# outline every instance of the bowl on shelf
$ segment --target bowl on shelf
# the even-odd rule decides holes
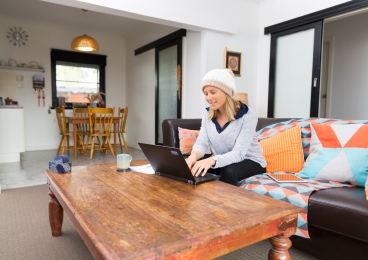
[[[8,66],[16,67],[17,65],[17,63],[15,59],[9,59],[8,64]]]
[[[39,66],[37,62],[33,61],[31,61],[30,64],[30,68],[39,68]]]

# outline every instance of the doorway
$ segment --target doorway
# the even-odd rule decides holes
[[[268,117],[283,118],[281,117],[289,118],[314,117],[318,116],[320,64],[321,54],[322,30],[322,20],[280,32],[271,35],[270,77],[269,86],[268,113]]]
[[[181,118],[181,106],[182,88],[181,90],[182,82],[181,78],[182,72],[182,38],[186,36],[186,29],[181,29],[135,50],[135,55],[139,55],[154,48],[155,50],[155,73],[156,77],[155,84],[155,125],[154,129],[155,139],[155,144],[163,144],[162,123],[163,119],[172,119]]]
[[[332,77],[333,51],[333,37],[328,37],[323,40],[322,58],[321,79],[321,88],[319,100],[320,104],[319,105],[319,113],[318,117],[323,118],[331,118],[330,109],[330,98],[332,90]]]
[[[182,37],[156,48],[156,101],[155,124],[156,128],[155,135],[155,144],[162,144],[163,142],[162,122],[166,119],[172,119],[181,118],[181,82],[182,52]]]
[[[344,119],[364,119],[368,117],[368,104],[365,97],[368,96],[368,88],[366,87],[368,80],[368,75],[366,72],[368,56],[365,43],[368,42],[368,35],[365,28],[368,20],[358,15],[368,11],[368,1],[349,1],[338,5],[287,21],[267,27],[265,29],[265,34],[271,34],[271,44],[268,111],[268,117],[290,117],[289,111],[285,110],[287,113],[275,115],[275,100],[277,91],[275,87],[277,83],[277,68],[280,64],[281,59],[276,56],[276,51],[277,41],[273,40],[277,34],[281,34],[289,30],[300,28],[305,25],[319,21],[324,22],[323,29],[323,34],[327,37],[334,37],[334,41],[326,45],[327,53],[328,57],[322,58],[313,61],[313,70],[319,69],[318,74],[312,73],[311,110],[309,117],[326,116],[326,117]],[[331,22],[337,20],[341,20],[334,32],[344,29],[345,35],[333,36],[326,34],[327,22]],[[278,102],[283,105],[288,103],[291,97],[287,91]],[[356,20],[346,25],[346,18]],[[299,111],[299,117],[305,117],[305,113],[303,114]],[[321,34],[320,48],[322,49],[322,29]],[[319,76],[324,82],[324,86],[320,83]],[[285,79],[282,80],[280,86],[283,86]],[[324,88],[323,93],[319,93],[322,87]],[[306,74],[302,74],[308,76],[308,70],[305,70]],[[288,106],[290,111],[295,108]],[[324,70],[321,75],[321,70]]]

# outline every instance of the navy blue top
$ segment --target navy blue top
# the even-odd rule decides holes
[[[241,106],[238,112],[237,112],[235,116],[235,120],[236,120],[244,116],[248,111],[248,106],[241,102],[240,101]],[[212,121],[215,125],[218,133],[220,133],[225,130],[227,126],[231,123],[231,121],[227,122],[223,127],[221,127],[216,119],[217,118],[212,118]],[[208,111],[209,111],[209,107],[205,109]]]

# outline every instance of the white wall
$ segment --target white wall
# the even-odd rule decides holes
[[[205,104],[205,101],[200,90],[199,83],[203,75],[203,71],[201,63],[202,57],[201,47],[202,37],[201,32],[187,31],[187,37],[184,38],[183,50],[182,89],[182,97],[184,102],[182,102],[182,118],[199,118],[199,109],[203,108]]]
[[[107,55],[106,80],[107,106],[126,106],[125,85],[125,39],[116,35],[92,30],[38,22],[16,19],[10,17],[0,16],[0,34],[5,37],[0,37],[0,59],[7,60],[14,59],[19,63],[27,63],[35,61],[42,65],[47,70],[44,74],[45,80],[46,107],[38,107],[37,100],[37,94],[33,92],[32,83],[32,79],[33,75],[38,73],[26,71],[17,71],[16,73],[24,76],[24,86],[18,89],[18,99],[19,105],[24,105],[25,131],[25,141],[26,151],[54,149],[58,146],[60,139],[56,118],[54,110],[48,115],[48,106],[51,105],[51,82],[50,59],[50,52],[51,48],[66,50],[71,50],[70,46],[71,42],[75,37],[84,34],[92,35],[100,43],[100,50],[97,54]],[[26,45],[20,47],[12,45],[5,36],[9,28],[9,27],[20,26],[26,31],[29,36]]]
[[[126,64],[128,64],[126,70],[127,82],[126,95],[127,105],[129,109],[126,130],[126,139],[129,146],[139,148],[138,142],[151,143],[155,141],[154,131],[155,123],[155,50],[153,49],[137,56],[133,55],[135,50],[149,43],[159,39],[179,29],[155,24],[141,28],[138,28],[127,35],[126,48]]]
[[[270,35],[264,35],[264,28],[273,25],[295,18],[315,12],[324,9],[349,1],[345,0],[308,0],[310,1],[302,0],[297,1],[293,0],[265,0],[260,2],[259,23],[259,38],[258,61],[258,81],[257,104],[258,116],[267,117],[268,93],[269,70],[270,52]]]
[[[331,22],[325,24],[324,37],[333,39],[333,45],[332,84],[331,91],[328,93],[331,104],[330,109],[331,113],[330,117],[334,118],[351,119],[368,119],[368,105],[367,101],[368,93],[368,89],[367,85],[368,79],[368,33],[365,25],[368,24],[368,13],[364,13],[358,15]]]
[[[242,66],[241,77],[236,77],[237,91],[242,92],[248,92],[250,105],[256,108],[257,78],[257,61],[258,19],[258,1],[247,1],[238,0],[236,4],[236,11],[232,17],[233,26],[237,28],[237,34],[226,33],[212,30],[187,30],[187,35],[184,40],[183,53],[182,118],[201,118],[207,105],[200,87],[201,81],[205,73],[212,69],[224,67],[224,51],[226,47],[230,50],[242,53]],[[154,143],[154,138],[155,80],[154,52],[151,51],[134,57],[134,50],[171,33],[179,29],[162,25],[151,24],[151,26],[146,26],[138,29],[126,36],[127,42],[127,86],[127,103],[129,107],[129,113],[127,127],[127,141],[130,146],[137,147],[138,142]],[[215,10],[223,9],[222,5],[210,7]],[[191,17],[186,16],[186,23],[191,24]]]

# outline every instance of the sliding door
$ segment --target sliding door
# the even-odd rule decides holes
[[[182,42],[181,38],[156,48],[156,70],[157,74],[156,103],[156,117],[155,121],[156,127],[156,144],[163,144],[162,123],[163,119],[172,119],[181,118],[181,62]]]
[[[317,117],[318,113],[320,77],[321,49],[322,33],[322,21],[312,23],[272,34],[271,37],[271,51],[270,70],[269,89],[268,112],[268,117],[282,118],[280,117],[293,118]]]

